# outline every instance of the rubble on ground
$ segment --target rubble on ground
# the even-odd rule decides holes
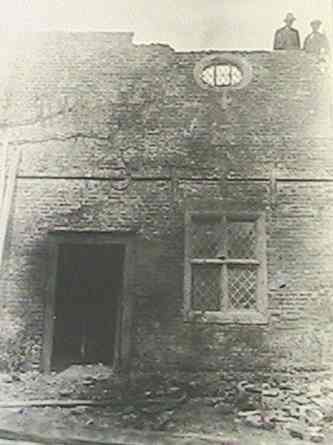
[[[263,429],[282,430],[288,432],[292,437],[320,444],[325,438],[324,432],[329,429],[333,431],[333,380],[330,379],[308,383],[290,379],[286,375],[284,378],[272,378],[269,383],[259,384],[252,384],[248,382],[239,382],[238,387],[238,397],[241,403],[237,407],[239,421],[248,426]],[[251,409],[242,409],[247,404]]]
[[[250,376],[248,380],[240,381],[236,378],[228,378],[221,374],[213,382],[213,375],[205,378],[198,372],[189,378],[188,374],[172,374],[167,375],[155,373],[121,377],[110,368],[102,365],[74,365],[62,372],[45,375],[34,371],[20,374],[0,374],[0,401],[8,401],[45,399],[63,401],[79,400],[110,401],[110,406],[80,406],[44,408],[26,408],[11,410],[23,423],[27,422],[38,413],[49,417],[56,415],[60,418],[70,418],[75,422],[82,425],[92,425],[98,427],[114,425],[119,427],[155,430],[178,431],[180,425],[185,425],[192,412],[196,412],[198,416],[214,418],[214,429],[219,421],[221,427],[227,422],[243,428],[278,436],[282,434],[289,440],[303,441],[305,443],[324,443],[326,437],[333,433],[333,377],[329,375],[311,379],[285,373],[273,376],[256,376],[256,380]],[[208,431],[211,427],[206,425]]]

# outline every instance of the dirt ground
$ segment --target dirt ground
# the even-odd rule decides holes
[[[43,407],[44,408],[30,407],[0,408],[0,427],[23,426],[33,423],[49,424],[53,427],[71,425],[104,429],[121,428],[133,428],[143,430],[167,431],[175,433],[219,434],[229,438],[238,439],[240,444],[259,445],[292,445],[313,443],[306,439],[293,438],[283,424],[275,424],[272,431],[248,425],[239,415],[239,410],[235,405],[235,386],[227,382],[218,394],[203,396],[200,380],[190,381],[183,376],[176,376],[164,378],[160,375],[146,377],[122,379],[109,368],[101,365],[92,366],[73,366],[60,373],[48,375],[44,375],[37,372],[29,372],[14,375],[0,374],[0,402],[36,400],[80,400],[109,401],[111,406]],[[320,443],[333,444],[333,431],[329,422],[323,426],[325,438]]]

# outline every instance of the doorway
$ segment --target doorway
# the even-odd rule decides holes
[[[120,306],[123,290],[123,285],[125,246],[121,244],[102,244],[72,243],[58,244],[57,265],[57,273],[55,287],[53,349],[51,361],[52,369],[61,369],[73,364],[103,363],[109,365],[113,365],[116,351],[119,325]]]
[[[75,363],[101,363],[112,365],[114,361],[121,299],[123,288],[124,244],[109,244],[63,243],[58,245],[57,266],[57,273],[55,291],[53,349],[51,363],[52,369],[60,369]]]
[[[125,371],[129,369],[131,360],[133,312],[135,288],[136,232],[116,232],[104,233],[59,231],[49,233],[49,263],[44,320],[43,345],[41,360],[41,371],[46,372],[63,368],[75,363],[104,363]]]

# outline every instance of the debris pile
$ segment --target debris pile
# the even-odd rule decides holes
[[[327,442],[333,433],[333,376],[328,374],[300,376],[294,373],[269,375],[259,374],[246,376],[247,380],[236,383],[245,376],[204,375],[195,372],[190,379],[188,374],[163,374],[159,373],[127,375],[119,376],[110,369],[101,365],[79,366],[75,365],[62,372],[46,375],[32,372],[15,375],[0,374],[0,418],[12,418],[22,426],[37,418],[51,419],[60,423],[69,420],[78,425],[89,426],[97,428],[112,427],[179,432],[189,431],[197,433],[223,431],[228,427],[230,433],[251,429],[250,434],[284,438],[291,441],[290,437],[315,443]]]
[[[325,438],[324,432],[328,429],[332,429],[333,421],[333,380],[326,380],[321,382],[303,383],[290,380],[286,377],[282,379],[272,378],[269,383],[253,384],[243,381],[238,384],[236,402],[238,421],[248,426],[269,430],[285,430],[293,437],[303,440],[308,440],[314,443],[322,443]]]

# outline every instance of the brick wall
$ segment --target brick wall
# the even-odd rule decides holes
[[[176,368],[184,370],[230,370],[277,369],[295,366],[308,369],[317,369],[329,365],[333,351],[328,339],[332,332],[332,299],[333,179],[332,130],[329,118],[329,92],[327,75],[322,72],[317,59],[301,52],[233,52],[250,62],[254,77],[246,88],[229,93],[232,101],[225,111],[219,104],[217,95],[200,89],[193,77],[194,64],[209,53],[178,53],[164,45],[132,45],[130,34],[52,34],[16,40],[2,102],[6,113],[10,122],[19,123],[35,117],[42,104],[43,115],[53,113],[55,117],[40,124],[14,127],[9,130],[11,152],[21,147],[22,156],[6,250],[1,287],[2,309],[10,314],[1,326],[17,326],[14,351],[20,351],[28,364],[39,364],[49,269],[48,233],[57,230],[100,232],[135,231],[138,244],[135,266],[135,305],[132,341],[133,363],[142,368]],[[214,206],[217,201],[239,210],[258,209],[266,213],[269,302],[269,322],[264,326],[215,325],[183,322],[184,214],[186,206]],[[281,273],[285,282],[284,289],[277,289],[275,283]],[[125,190],[117,190],[122,180],[130,183]],[[10,353],[4,362],[15,359]]]

